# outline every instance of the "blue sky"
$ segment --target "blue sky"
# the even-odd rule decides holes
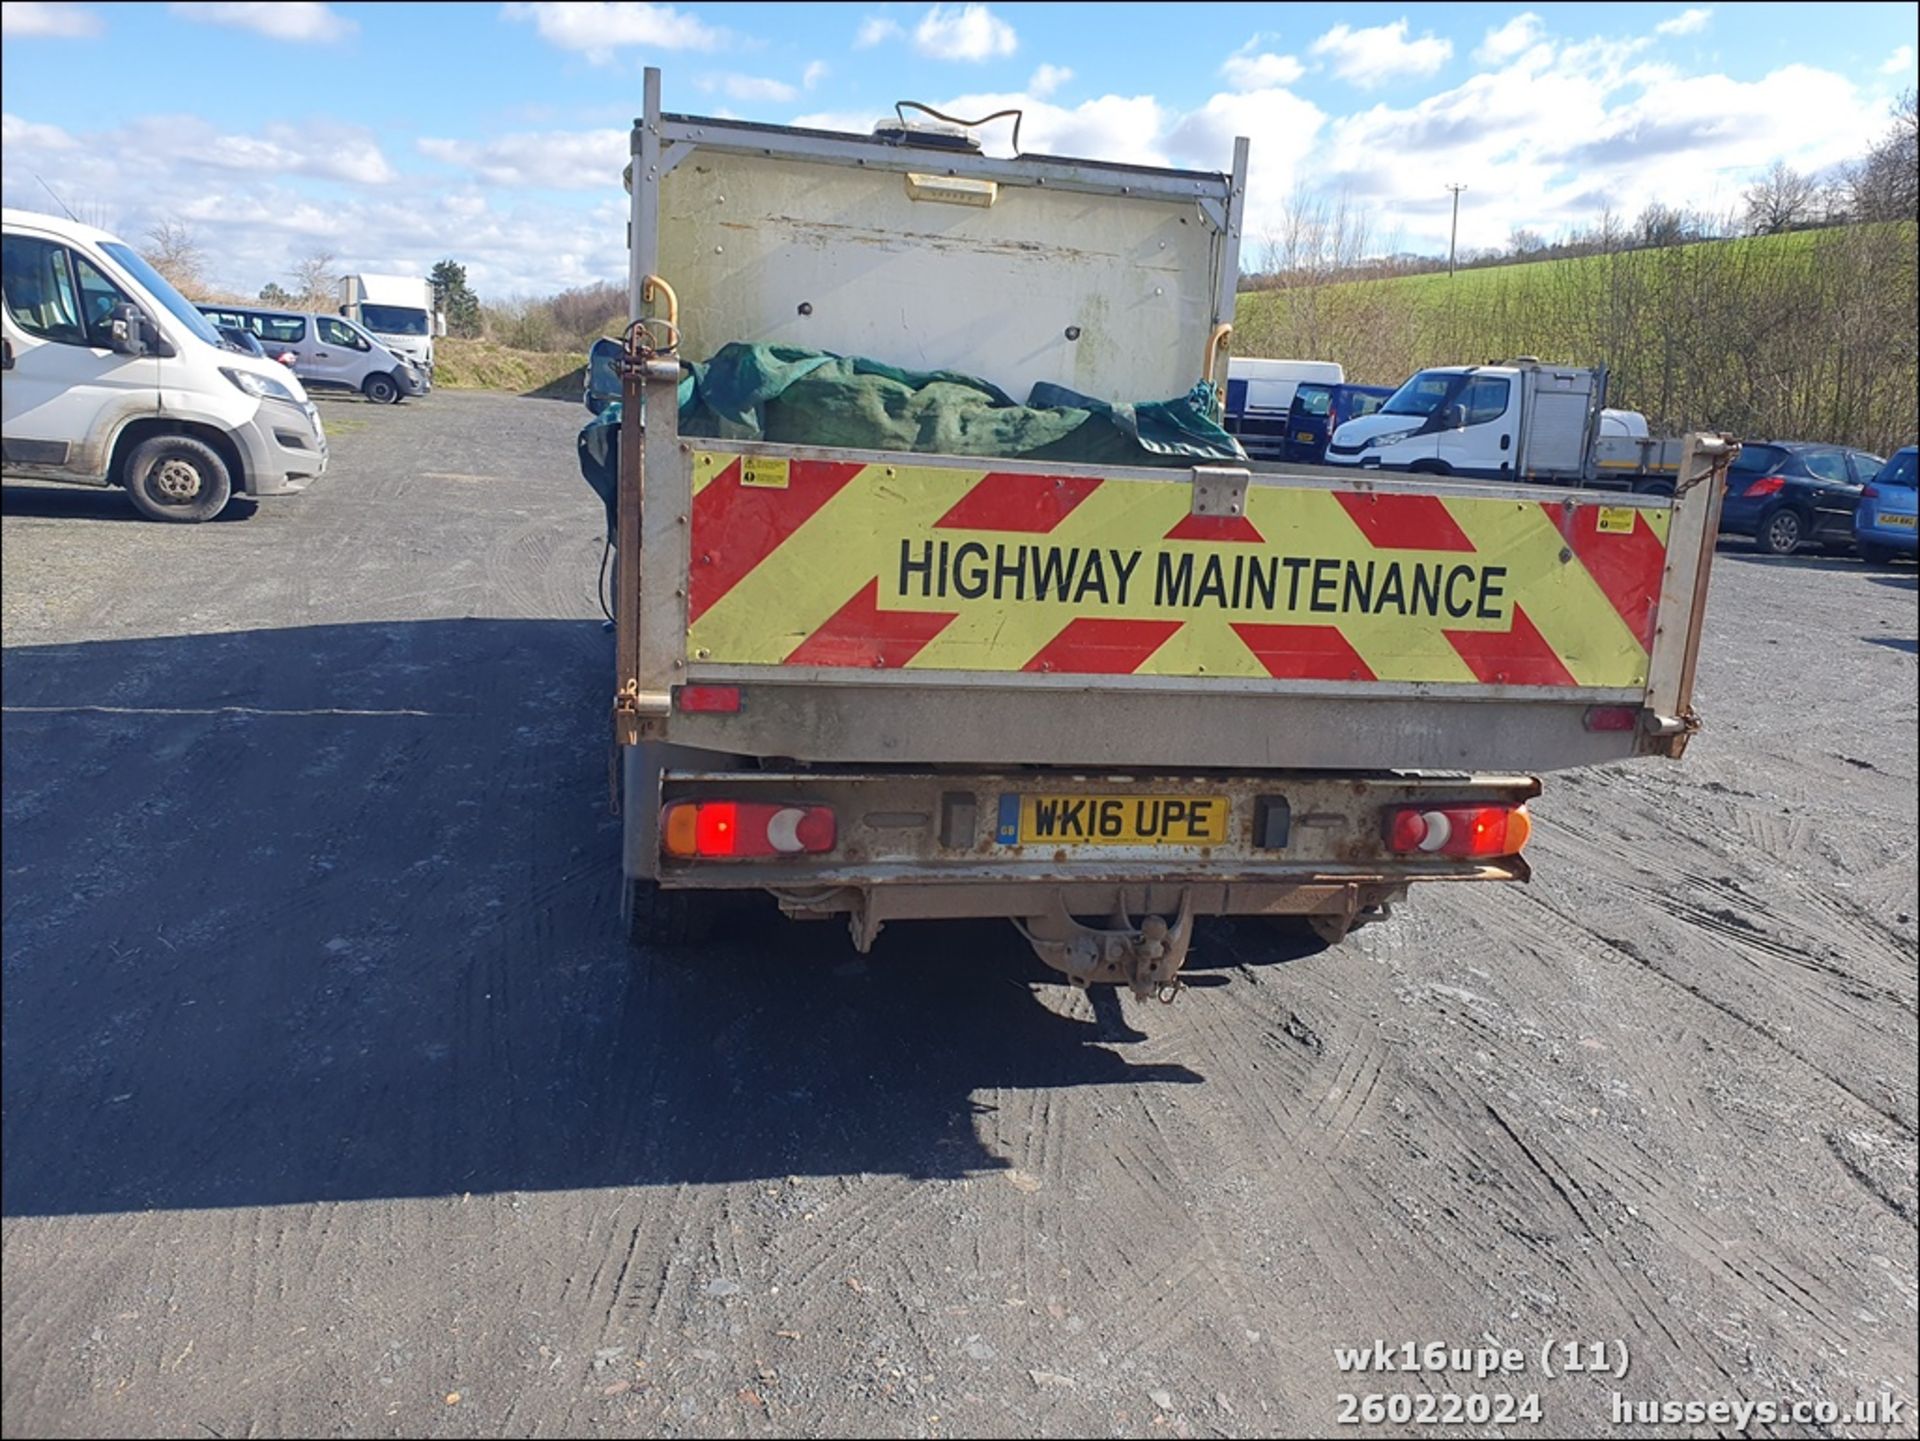
[[[1890,98],[1914,82],[1915,5],[1653,4],[1308,5],[836,4],[3,4],[4,201],[50,210],[41,176],[79,213],[133,238],[162,218],[190,225],[226,286],[250,293],[317,248],[335,252],[343,268],[421,269],[445,254],[463,260],[482,295],[534,294],[623,274],[620,170],[645,64],[663,67],[668,108],[865,129],[899,97],[955,108],[1024,105],[1027,149],[1213,168],[1226,166],[1235,133],[1253,138],[1248,259],[1283,228],[1290,196],[1345,193],[1369,226],[1373,250],[1444,251],[1448,180],[1463,181],[1462,246],[1498,245],[1516,225],[1551,234],[1593,220],[1603,205],[1630,214],[1649,200],[1721,210],[1774,158],[1818,171],[1859,152],[1885,129]]]

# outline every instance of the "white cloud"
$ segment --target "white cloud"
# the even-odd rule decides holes
[[[477,179],[493,186],[617,191],[629,156],[630,131],[610,128],[581,131],[516,132],[477,141],[424,137],[416,143],[421,155],[467,170]]]
[[[1075,72],[1069,68],[1048,63],[1043,63],[1037,67],[1028,80],[1027,89],[1033,95],[1039,98],[1049,97],[1074,78]]]
[[[1666,36],[1680,36],[1696,33],[1705,29],[1713,13],[1710,8],[1689,8],[1678,15],[1655,26],[1655,33]]]
[[[10,150],[17,146],[23,149],[30,148],[44,153],[76,149],[80,143],[58,126],[30,122],[10,112],[0,116],[0,145]]]
[[[1898,75],[1912,70],[1914,63],[1914,46],[1907,44],[1902,44],[1896,48],[1879,68],[1881,74]]]
[[[1337,75],[1363,88],[1374,88],[1396,79],[1434,74],[1452,57],[1452,42],[1428,33],[1410,40],[1408,21],[1404,18],[1389,24],[1357,30],[1343,23],[1336,25],[1312,43],[1311,53],[1329,58]]]
[[[811,90],[824,78],[830,73],[830,69],[826,62],[817,60],[808,64],[803,72],[802,85],[804,89]]]
[[[387,185],[399,177],[371,135],[356,128],[325,124],[296,126],[270,123],[260,135],[210,134],[197,141],[189,137],[212,129],[203,122],[189,119],[180,122],[179,143],[194,145],[193,160],[202,165],[217,169],[252,172],[272,176],[301,176],[367,186]]]
[[[1014,53],[1018,44],[1015,30],[983,4],[969,3],[963,6],[935,5],[923,17],[913,32],[916,48],[923,54],[934,58],[979,61]]]
[[[1818,171],[1863,152],[1884,128],[1883,107],[1843,75],[1794,65],[1748,82],[1642,63],[1650,36],[1635,40],[1535,46],[1502,70],[1478,73],[1458,86],[1403,107],[1379,105],[1333,122],[1319,152],[1336,159],[1315,177],[1329,193],[1347,189],[1364,204],[1379,236],[1398,234],[1405,249],[1445,251],[1449,199],[1443,184],[1455,180],[1471,187],[1462,198],[1460,244],[1470,249],[1501,244],[1516,225],[1551,234],[1595,222],[1603,208],[1629,219],[1652,201],[1718,214],[1733,207],[1752,174],[1778,158],[1803,171]],[[1790,112],[1777,104],[1782,92],[1800,97]],[[1249,191],[1257,207],[1270,207],[1275,197]]]
[[[1262,37],[1256,35],[1226,60],[1221,67],[1221,73],[1235,91],[1253,91],[1289,85],[1300,79],[1306,72],[1306,67],[1294,56],[1257,50]]]
[[[870,48],[905,35],[902,27],[892,19],[881,16],[869,16],[862,21],[854,42],[856,48]]]
[[[1532,12],[1523,12],[1499,26],[1488,29],[1481,44],[1475,52],[1475,58],[1485,64],[1503,64],[1536,45],[1545,37],[1545,26],[1540,16]]]
[[[800,93],[797,87],[775,79],[735,73],[702,76],[696,84],[706,93],[721,92],[731,99],[744,103],[792,101]]]
[[[32,176],[43,173],[83,218],[135,241],[159,220],[190,223],[207,250],[211,279],[234,295],[253,295],[269,279],[285,284],[293,262],[319,247],[335,252],[340,269],[421,274],[448,254],[467,265],[474,288],[490,300],[519,293],[541,293],[625,276],[624,226],[626,202],[618,187],[628,133],[622,129],[601,173],[605,198],[574,202],[424,174],[405,191],[326,178],[330,171],[349,178],[366,171],[365,161],[328,159],[352,149],[350,132],[315,133],[300,152],[308,127],[297,134],[227,135],[192,117],[153,116],[111,129],[78,134],[10,115],[2,123],[8,161],[0,179],[5,204],[43,211],[54,205]],[[269,160],[288,169],[263,169],[248,144],[281,147]],[[526,184],[548,183],[541,174],[519,178]]]
[[[0,8],[0,35],[20,38],[31,37],[85,38],[99,35],[104,29],[103,23],[97,14],[76,4],[56,3],[52,0],[7,0]]]
[[[725,31],[709,26],[691,14],[667,6],[636,0],[559,0],[554,3],[525,3],[515,0],[502,6],[502,18],[517,21],[532,20],[541,37],[557,47],[582,53],[592,64],[609,64],[618,48],[638,45],[667,50],[713,50],[728,38]]]
[[[268,38],[298,43],[331,43],[345,38],[357,31],[357,24],[340,16],[324,3],[304,3],[300,0],[241,0],[237,3],[170,3],[169,12],[177,19],[249,30]]]

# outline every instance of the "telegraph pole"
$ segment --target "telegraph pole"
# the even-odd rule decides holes
[[[1455,260],[1457,249],[1457,235],[1459,204],[1459,194],[1468,187],[1462,183],[1449,183],[1446,187],[1452,194],[1452,226],[1450,235],[1449,258],[1449,277],[1453,276],[1455,268]]]

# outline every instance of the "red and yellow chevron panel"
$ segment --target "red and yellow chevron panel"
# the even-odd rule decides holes
[[[1322,681],[1638,689],[1646,686],[1671,513],[1666,509],[1608,505],[1601,496],[1565,501],[1251,485],[1244,518],[1195,518],[1185,472],[1146,479],[752,457],[717,450],[695,452],[688,588],[688,654],[695,663],[1080,675],[1236,676]]]

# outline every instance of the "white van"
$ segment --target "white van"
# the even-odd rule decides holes
[[[46,215],[9,209],[3,212],[0,289],[4,293],[3,418],[0,435],[6,477],[126,488],[137,510],[152,519],[195,523],[215,517],[236,493],[259,497],[299,491],[327,467],[327,444],[318,412],[287,367],[223,343],[216,328],[128,245],[103,231]]]
[[[1223,426],[1240,440],[1244,449],[1255,458],[1276,459],[1283,458],[1293,400],[1298,386],[1303,383],[1344,384],[1344,368],[1338,362],[1230,356]]]
[[[292,353],[292,368],[307,388],[357,391],[376,404],[394,404],[406,398],[423,395],[432,387],[426,372],[411,361],[394,353],[366,330],[346,317],[211,302],[198,307],[217,327],[250,331],[271,354]]]

